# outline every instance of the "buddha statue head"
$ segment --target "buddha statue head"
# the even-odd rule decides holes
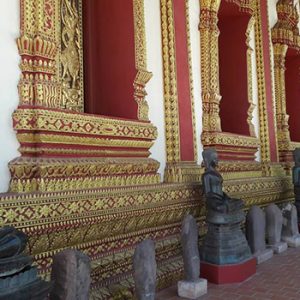
[[[213,148],[207,148],[209,149],[205,149],[202,153],[204,165],[206,170],[209,169],[213,168],[213,169],[217,167],[218,165],[218,156],[216,150]]]

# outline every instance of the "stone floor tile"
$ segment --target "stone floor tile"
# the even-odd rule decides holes
[[[257,266],[257,273],[249,279],[242,283],[238,284],[233,284],[219,285],[208,283],[208,294],[200,298],[200,300],[300,300],[300,248],[290,248],[285,252],[278,255],[274,255],[273,258],[262,264]],[[158,293],[156,300],[179,300],[184,298],[178,298],[176,286],[173,286]]]

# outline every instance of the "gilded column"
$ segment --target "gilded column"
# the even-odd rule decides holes
[[[276,130],[276,124],[275,109],[273,99],[272,70],[271,67],[271,38],[269,29],[268,10],[267,3],[265,2],[256,1],[256,17],[255,32],[256,54],[257,66],[258,88],[259,110],[261,153],[261,158],[264,175],[268,176],[275,175],[282,175],[282,169],[278,162],[278,150]]]
[[[200,180],[200,169],[196,162],[197,158],[194,107],[193,91],[192,72],[190,39],[189,16],[189,0],[182,1],[174,0],[161,0],[162,39],[163,43],[164,90],[165,108],[166,142],[167,160],[167,164],[165,172],[165,182],[191,182]]]

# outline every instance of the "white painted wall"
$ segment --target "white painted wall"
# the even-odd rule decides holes
[[[160,167],[159,172],[161,175],[161,179],[163,179],[164,171],[166,164],[166,147],[165,134],[164,111],[164,101],[163,78],[162,46],[161,33],[160,0],[144,0],[145,14],[146,42],[147,40],[147,62],[148,64],[147,69],[153,73],[153,77],[147,85],[146,89],[148,94],[147,99],[149,106],[149,117],[151,121],[158,129],[158,137],[154,145],[151,149],[151,157],[160,162]]]
[[[19,35],[19,0],[0,0],[0,192],[7,192],[9,180],[8,162],[19,155],[18,150],[17,152],[18,144],[15,134],[12,127],[12,113],[17,106],[19,101],[17,87],[20,75],[20,73],[18,65],[20,60],[16,44],[16,39]]]
[[[190,17],[190,31],[192,59],[193,78],[194,96],[195,115],[196,123],[196,136],[197,140],[198,160],[199,165],[202,160],[202,155],[203,147],[201,142],[202,124],[202,108],[201,85],[201,60],[200,37],[200,33],[198,28],[199,24],[200,7],[199,3],[201,2],[198,0],[190,0],[190,11],[189,9]]]

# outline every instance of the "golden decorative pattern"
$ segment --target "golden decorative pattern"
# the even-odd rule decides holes
[[[157,137],[157,130],[151,123],[128,120],[117,119],[106,117],[84,114],[76,114],[71,112],[60,110],[62,111],[41,109],[27,108],[29,109],[19,109],[14,112],[13,117],[15,130],[46,131],[55,132],[74,133],[90,135],[113,136],[126,137],[133,138],[154,139]]]
[[[156,184],[160,182],[160,177],[157,171],[159,167],[159,163],[153,159],[125,158],[94,158],[90,159],[68,158],[55,159],[39,158],[19,158],[10,162],[9,167],[11,175],[10,188],[10,192],[17,192],[21,193],[38,191],[45,192],[67,190],[79,190],[83,188],[99,188],[113,186],[128,186],[152,184]]]
[[[189,0],[185,0],[185,24],[181,24],[186,28],[187,36],[187,55],[189,71],[189,78],[191,109],[193,133],[194,153],[193,162],[181,162],[180,153],[181,153],[180,146],[179,106],[178,101],[177,76],[176,53],[175,26],[173,0],[161,0],[161,7],[162,40],[163,60],[164,88],[165,123],[166,141],[167,164],[165,170],[164,182],[195,182],[200,180],[200,167],[196,164],[197,156],[196,125],[195,119],[194,100],[191,47],[190,34]]]
[[[173,6],[173,0],[161,0],[161,13],[162,35],[163,64],[164,84],[165,118],[166,146],[167,162],[172,163],[180,161],[180,142],[179,119],[178,105],[177,88],[176,68],[175,47],[175,40]]]
[[[64,108],[82,112],[84,108],[83,76],[83,53],[82,22],[82,0],[61,0],[61,51],[60,55],[62,88],[62,107]]]
[[[215,147],[220,152],[225,152],[229,146],[237,158],[244,152],[249,152],[249,149],[243,149],[240,147],[253,147],[251,156],[248,156],[248,160],[254,160],[254,155],[259,146],[259,141],[256,137],[252,120],[252,115],[254,108],[252,92],[252,50],[250,47],[250,34],[255,22],[255,16],[252,16],[249,22],[246,34],[248,47],[247,54],[248,86],[248,100],[249,104],[247,121],[249,125],[250,138],[229,133],[223,133],[221,128],[220,111],[220,103],[221,99],[219,81],[219,56],[218,39],[219,35],[218,20],[218,13],[221,1],[200,0],[200,22],[199,26],[201,43],[201,79],[202,89],[203,115],[202,119],[203,129],[201,137],[202,144],[206,147]],[[228,1],[238,5],[240,10],[252,15],[254,14],[255,6],[255,1],[230,0]]]
[[[83,113],[84,107],[83,49],[82,0],[21,0],[21,36],[18,40],[19,51],[22,58],[21,67],[22,73],[19,85],[20,105],[32,105],[72,110]],[[145,86],[152,76],[147,70],[146,40],[144,18],[144,0],[133,0],[135,47],[135,56],[137,75],[134,84],[134,98],[138,105],[137,115],[139,120],[148,121],[148,105],[145,99],[146,95]],[[28,54],[33,57],[28,59]],[[29,50],[27,45],[31,45]]]
[[[286,55],[289,48],[300,50],[300,38],[298,26],[299,21],[299,17],[297,9],[293,4],[293,1],[285,1],[281,0],[277,2],[276,6],[278,18],[277,22],[272,29],[272,40],[273,44],[274,66],[275,89],[276,109],[277,133],[279,155],[279,159],[284,165],[288,172],[290,172],[292,157],[292,152],[295,148],[296,144],[291,141],[288,122],[289,116],[286,109],[285,68]]]

